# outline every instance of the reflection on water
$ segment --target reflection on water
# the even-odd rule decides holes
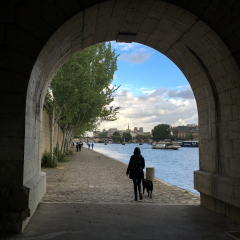
[[[155,177],[159,178],[176,186],[183,188],[192,192],[199,193],[194,189],[193,182],[193,171],[199,169],[199,148],[190,148],[184,147],[177,150],[170,150],[152,149],[150,144],[144,144],[140,146],[137,144],[128,144],[124,145],[118,144],[111,144],[105,145],[102,143],[94,143],[94,150],[101,153],[121,161],[128,164],[130,157],[133,153],[135,147],[139,147],[144,158],[145,159],[146,167],[155,167]],[[86,143],[84,146],[86,147]]]

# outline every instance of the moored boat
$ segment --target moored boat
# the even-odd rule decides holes
[[[180,144],[181,146],[182,147],[199,147],[199,145],[198,141],[184,141]]]
[[[172,142],[157,142],[159,143],[155,143],[152,145],[152,149],[166,149],[173,150],[177,150],[182,147],[178,145],[176,145]]]

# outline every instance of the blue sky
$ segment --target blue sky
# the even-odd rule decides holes
[[[196,104],[194,96],[187,80],[181,71],[172,61],[157,51],[144,45],[136,43],[120,43],[112,42],[112,48],[116,50],[116,53],[120,55],[118,59],[118,68],[114,76],[113,85],[122,85],[114,96],[113,106],[120,106],[121,108],[118,115],[119,119],[114,122],[104,122],[99,126],[99,130],[115,127],[119,129],[126,129],[129,121],[130,128],[137,127],[143,127],[145,131],[149,131],[155,126],[159,124],[164,123],[175,126],[190,123],[198,124],[198,120]]]

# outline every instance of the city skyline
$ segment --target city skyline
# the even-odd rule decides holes
[[[119,131],[125,131],[129,129],[132,131],[134,131],[136,127],[137,132],[138,130],[139,132],[141,128],[143,132],[151,132],[151,130],[155,127],[151,127],[153,128],[149,131],[145,131],[144,127],[143,126],[139,127],[133,126],[135,127],[129,127],[128,129],[128,127],[124,129],[121,129],[117,127],[111,128],[103,128],[102,130],[100,129],[95,130],[98,131],[103,132],[105,129],[105,131],[109,131],[111,129],[117,129]],[[199,126],[196,124],[189,123],[185,125],[180,125],[183,126],[191,126],[189,125],[195,126]],[[179,126],[175,126],[171,125],[173,127],[177,127]]]

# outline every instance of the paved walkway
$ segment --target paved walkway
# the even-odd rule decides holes
[[[74,152],[72,156],[69,157],[69,161],[65,163],[60,163],[58,168],[54,169],[48,168],[44,168],[41,170],[47,173],[47,192],[41,202],[65,202],[98,203],[130,203],[134,198],[133,185],[132,180],[125,176],[127,165],[121,162],[94,151],[83,147],[81,152]],[[142,201],[142,203],[160,204],[169,205],[196,205],[200,204],[199,195],[174,186],[163,181],[156,179],[154,182],[153,199],[148,198],[146,192]]]
[[[240,225],[235,223],[224,217],[199,206],[199,196],[158,180],[154,182],[153,200],[149,199],[145,196],[143,200],[136,202],[132,201],[133,197],[133,183],[125,176],[126,165],[120,162],[93,151],[84,148],[81,153],[74,153],[69,162],[61,164],[57,169],[43,169],[47,174],[47,192],[28,225],[22,234],[0,236],[0,239],[9,240],[80,240],[121,240],[125,239],[134,240],[167,240],[171,239],[182,240],[200,240],[204,239],[209,240],[229,240],[234,239],[226,233],[232,231],[240,231]]]

